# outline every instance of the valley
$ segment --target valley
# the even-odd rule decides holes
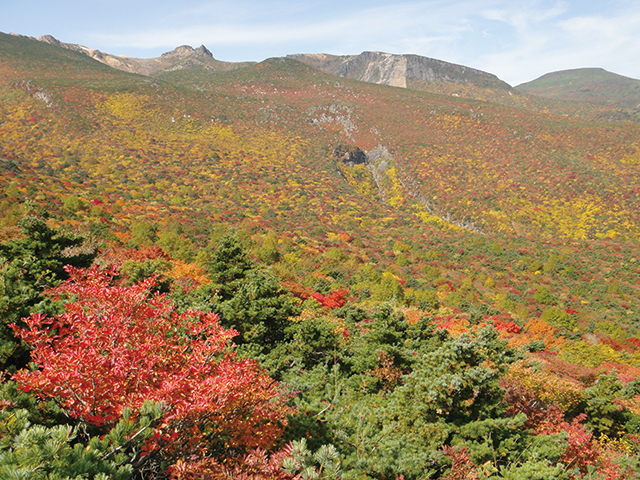
[[[229,368],[238,374],[226,384],[215,373],[197,371],[221,384],[247,389],[251,375],[269,375],[280,391],[272,391],[270,380],[259,379],[264,390],[250,390],[253,407],[271,397],[279,409],[256,413],[264,422],[207,423],[215,401],[201,399],[204,416],[187,420],[144,409],[158,437],[140,435],[141,444],[104,437],[113,442],[95,456],[107,460],[110,447],[127,454],[110,467],[115,478],[207,478],[225,467],[250,472],[250,453],[255,447],[298,461],[266,478],[300,478],[303,465],[325,478],[636,478],[640,409],[640,123],[636,122],[634,106],[620,101],[572,101],[574,94],[531,96],[522,85],[513,89],[495,76],[434,60],[368,52],[368,56],[293,55],[257,63],[219,63],[206,48],[181,47],[157,59],[116,64],[62,44],[0,33],[0,257],[2,258],[0,361],[12,379],[5,382],[0,425],[20,407],[47,428],[60,424],[62,414],[78,428],[89,428],[88,436],[112,435],[125,410],[90,411],[75,407],[74,387],[54,394],[27,374],[16,374],[37,345],[27,347],[13,337],[21,318],[38,313],[66,322],[64,308],[50,306],[43,296],[45,286],[76,293],[87,308],[109,309],[109,298],[136,293],[127,289],[162,293],[171,306],[139,318],[175,318],[188,324],[196,318],[217,338],[234,336],[214,329],[236,329]],[[43,256],[95,269],[116,270],[101,286],[98,308],[81,274],[70,284],[68,272],[33,261]],[[72,235],[82,239],[51,253],[34,243]],[[141,396],[122,392],[123,404],[143,418]],[[181,441],[197,430],[205,439],[198,448]],[[155,453],[137,467],[134,459],[142,447]],[[39,371],[48,372],[46,356],[35,358]],[[202,353],[223,359],[220,352],[202,344]],[[209,337],[180,333],[195,345]],[[28,382],[21,398],[12,382]],[[149,386],[149,401],[164,397]],[[177,437],[168,442],[168,417]]]

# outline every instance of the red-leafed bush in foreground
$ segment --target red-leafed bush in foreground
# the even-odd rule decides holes
[[[283,419],[287,411],[273,381],[252,361],[238,358],[231,350],[230,340],[237,332],[220,327],[216,314],[193,311],[177,314],[170,300],[161,295],[151,295],[153,279],[128,287],[117,287],[110,285],[116,270],[101,270],[94,267],[88,270],[66,269],[71,278],[52,291],[54,296],[69,299],[64,313],[51,317],[35,314],[25,319],[26,329],[13,325],[17,335],[33,347],[32,358],[39,368],[35,371],[20,371],[13,377],[22,387],[43,397],[56,399],[70,416],[89,424],[108,428],[115,423],[127,406],[135,414],[146,400],[161,402],[167,409],[161,425],[154,437],[155,445],[167,444],[167,440],[179,439],[185,448],[240,450],[257,447],[268,448],[281,433]]]

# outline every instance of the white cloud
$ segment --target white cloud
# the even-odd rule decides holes
[[[619,74],[640,77],[640,68],[635,61],[640,53],[640,39],[636,33],[640,30],[640,13],[634,5],[627,3],[624,9],[612,12],[584,15],[559,3],[556,7],[536,12],[529,11],[526,19],[522,13],[510,14],[506,12],[489,12],[486,18],[498,19],[515,28],[516,33],[515,40],[511,47],[499,52],[484,53],[481,59],[482,68],[496,74],[514,85],[531,80],[552,71],[584,67],[598,66]]]
[[[158,8],[151,21],[135,28],[108,30],[95,29],[83,38],[84,43],[114,53],[132,49],[157,54],[183,44],[206,44],[222,60],[261,60],[266,57],[305,52],[321,52],[339,54],[354,54],[366,50],[381,50],[393,53],[414,53],[487,70],[514,85],[530,80],[550,71],[583,66],[598,66],[629,76],[640,76],[640,67],[636,61],[640,53],[640,9],[637,1],[616,0],[607,4],[585,1],[530,0],[522,2],[499,0],[419,1],[396,3],[372,0],[367,4],[334,0],[307,2],[294,2],[282,0],[260,2],[186,1],[187,5],[177,10],[167,5]]]
[[[461,12],[471,12],[484,2],[470,0],[463,2],[415,2],[375,6],[363,9],[346,9],[333,12],[324,8],[317,10],[274,13],[272,8],[268,15],[240,15],[242,22],[221,21],[216,15],[218,6],[201,6],[180,14],[181,22],[192,15],[199,14],[199,20],[196,25],[185,25],[168,28],[164,26],[126,32],[109,33],[99,32],[90,34],[90,41],[114,48],[129,48],[144,49],[171,48],[184,43],[198,44],[203,43],[213,47],[221,46],[251,47],[288,46],[288,53],[297,53],[296,45],[323,45],[322,51],[333,50],[328,53],[358,53],[363,50],[382,49],[395,49],[394,53],[406,53],[402,49],[408,49],[407,53],[423,53],[433,48],[444,51],[473,27]],[[234,12],[242,11],[245,7],[241,4],[232,8]],[[225,18],[234,15],[225,10],[219,14]],[[296,17],[301,13],[307,14],[304,18]]]

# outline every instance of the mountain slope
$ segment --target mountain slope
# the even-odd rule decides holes
[[[225,72],[189,69],[164,72],[157,80],[112,69],[81,54],[28,39],[0,35],[1,116],[0,139],[2,209],[6,222],[21,212],[28,198],[37,209],[63,217],[65,211],[101,224],[101,216],[125,237],[137,221],[170,217],[201,227],[215,221],[255,225],[280,232],[313,232],[318,238],[347,229],[365,244],[378,245],[394,231],[403,238],[428,235],[505,235],[530,241],[541,239],[556,242],[637,242],[640,237],[640,126],[631,123],[609,124],[531,112],[522,109],[344,79],[339,82],[332,76],[291,59],[273,58],[254,66]],[[386,262],[385,246],[378,246],[378,262]],[[109,207],[90,208],[93,200]]]
[[[575,103],[571,97],[548,97],[523,88],[514,89],[494,75],[472,68],[416,55],[397,55],[379,52],[364,52],[359,55],[338,56],[326,54],[296,54],[288,56],[315,68],[339,77],[374,83],[490,102],[546,113],[555,113],[561,115],[578,116],[588,120],[601,119],[612,121],[630,120],[640,121],[637,109],[629,109],[628,102],[592,103]]]
[[[201,66],[158,72],[153,78],[114,69],[79,52],[26,38],[0,35],[0,241],[17,238],[13,264],[0,257],[3,296],[41,290],[50,273],[45,262],[36,275],[23,274],[43,245],[40,229],[24,243],[16,221],[26,215],[38,215],[50,225],[80,233],[101,249],[97,266],[120,266],[120,278],[107,295],[118,300],[127,283],[157,274],[157,289],[179,308],[215,309],[242,334],[242,358],[255,356],[291,393],[290,438],[308,438],[310,450],[334,444],[346,476],[386,478],[467,477],[503,474],[524,479],[531,471],[553,478],[612,471],[611,479],[634,478],[608,460],[634,466],[640,407],[637,380],[640,375],[640,124],[628,122],[609,123],[515,107],[336,77],[292,59],[275,58],[244,68],[218,72]],[[166,334],[190,342],[205,338],[198,324],[186,323],[182,322]],[[131,325],[136,303],[121,302],[125,325]],[[209,466],[180,464],[181,473],[198,475]],[[231,277],[234,297],[227,301],[218,293]],[[294,317],[279,307],[285,299],[301,309]],[[172,423],[168,449],[183,442]],[[205,454],[231,453],[224,433],[224,445]],[[106,385],[101,373],[85,385]],[[109,316],[110,310],[98,308],[97,322]],[[217,428],[216,417],[205,417],[208,429]],[[575,444],[588,453],[576,461]],[[126,447],[137,463],[140,449]],[[106,344],[113,344],[114,330],[108,328]],[[445,457],[464,467],[454,472]],[[3,418],[13,418],[6,400]],[[260,423],[249,436],[265,431]],[[536,98],[513,94],[522,102]],[[188,442],[189,463],[195,453]]]
[[[411,308],[431,309],[434,323],[474,326],[483,321],[535,322],[548,310],[572,338],[590,334],[570,357],[602,347],[601,358],[629,359],[625,352],[613,357],[598,338],[626,339],[640,334],[640,304],[637,279],[640,275],[640,125],[631,122],[603,123],[465,99],[335,77],[292,59],[274,58],[249,67],[222,72],[199,69],[175,70],[150,78],[113,69],[78,52],[26,38],[0,34],[0,222],[10,229],[22,215],[34,212],[110,245],[159,245],[176,258],[193,261],[197,251],[225,230],[233,229],[254,248],[255,257],[269,259],[278,277],[325,293],[346,286],[365,306],[406,297]],[[517,339],[521,346],[540,339],[532,328]],[[545,349],[560,341],[549,335]]]
[[[117,71],[91,58],[83,53],[36,41],[30,37],[10,34],[0,33],[0,58],[9,64],[18,63],[20,68],[14,73],[10,74],[12,78],[24,72],[37,71],[40,78],[54,77],[63,78],[65,74],[82,77],[93,76],[104,76],[111,77],[117,75]],[[55,71],[47,72],[47,68],[53,65],[60,66]],[[3,73],[8,73],[8,68],[3,68]],[[11,78],[7,75],[6,79]]]
[[[299,54],[287,56],[339,77],[404,88],[489,101],[501,101],[512,105],[512,88],[492,74],[464,66],[416,55],[398,55],[379,52],[364,52],[358,55],[338,56],[323,54]]]
[[[206,191],[228,190],[228,185],[254,177],[271,184],[254,170],[263,164],[245,163],[238,152],[256,151],[248,144],[274,137],[273,144],[289,145],[287,152],[272,152],[286,161],[278,166],[278,185],[295,171],[304,190],[320,183],[352,197],[346,204],[376,203],[386,217],[390,211],[400,212],[405,219],[474,227],[484,231],[523,235],[542,235],[569,239],[620,238],[637,239],[640,233],[640,207],[638,126],[630,124],[609,125],[529,112],[521,109],[344,79],[339,82],[332,76],[291,59],[271,59],[254,66],[223,72],[193,69],[165,72],[155,80],[114,70],[84,56],[88,68],[71,73],[64,56],[83,57],[82,55],[39,42],[20,39],[22,56],[8,57],[3,75],[30,79],[28,86],[6,82],[20,101],[34,103],[29,109],[46,112],[4,124],[1,157],[17,161],[37,174],[44,165],[59,176],[65,171],[66,154],[50,152],[27,131],[46,131],[59,122],[37,119],[63,114],[64,124],[75,128],[61,137],[46,135],[45,140],[67,146],[70,155],[79,159],[73,174],[87,178],[101,188],[117,188],[112,177],[98,174],[102,171],[124,173],[132,160],[114,161],[103,152],[129,151],[133,157],[167,164],[166,174],[176,175],[171,154],[182,145],[200,153],[190,158],[186,152],[178,156],[195,169],[220,169]],[[367,152],[383,146],[392,158],[373,192],[354,184],[358,172],[342,170],[329,153],[343,143]],[[55,68],[45,64],[20,64],[25,55],[53,49],[61,57]],[[232,215],[243,213],[230,197],[212,194],[202,201],[192,200],[191,207],[208,211],[207,202],[221,202]],[[290,206],[290,188],[281,187],[272,201]],[[189,175],[185,175],[185,190],[204,188]],[[24,146],[14,146],[12,139],[19,131],[28,136]],[[79,79],[93,70],[113,80]],[[129,136],[138,131],[134,144],[148,153],[133,152]],[[232,140],[233,147],[216,146],[222,137]],[[229,159],[230,163],[208,160],[212,154]],[[239,167],[231,167],[237,160],[247,167],[246,178]],[[131,181],[144,185],[138,169]],[[7,118],[12,118],[10,103],[4,103]],[[324,206],[318,205],[317,215],[322,218]],[[334,201],[345,204],[346,196]],[[104,132],[112,132],[107,141]]]
[[[640,112],[614,104],[591,103],[551,100],[541,96],[532,96],[513,89],[493,75],[471,68],[415,55],[394,55],[377,52],[365,52],[359,55],[337,56],[322,54],[302,54],[289,56],[332,75],[364,81],[459,97],[498,103],[539,112],[582,117],[587,120],[604,119],[611,121],[629,120],[640,121]],[[225,62],[215,59],[209,50],[203,45],[195,49],[187,45],[181,46],[156,58],[145,59],[116,56],[80,45],[60,42],[49,34],[34,39],[84,54],[102,63],[123,71],[149,76],[159,76],[176,71],[184,71],[193,79],[215,72],[234,70],[254,65],[256,62]]]
[[[578,69],[560,71],[547,74],[535,80],[520,85],[515,88],[519,91],[548,98],[587,102],[601,103],[629,109],[640,113],[640,80],[627,77],[612,73],[600,68],[582,68]]]

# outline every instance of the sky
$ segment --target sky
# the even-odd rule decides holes
[[[156,57],[181,45],[206,46],[217,59],[225,61],[256,61],[298,53],[358,54],[364,51],[380,51],[397,54],[416,54],[484,70],[515,86],[554,71],[586,67],[600,67],[618,74],[640,79],[640,0],[459,0],[439,1],[337,0],[307,1],[267,0],[258,1],[236,0],[111,0],[0,0],[0,32],[36,36],[49,34],[64,42],[79,44],[111,54],[143,58]]]

